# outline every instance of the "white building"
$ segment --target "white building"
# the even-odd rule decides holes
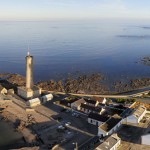
[[[98,136],[102,137],[107,136],[117,131],[122,124],[123,120],[122,118],[117,115],[114,115],[113,117],[109,119],[104,123],[98,127]]]
[[[104,113],[105,109],[104,108],[96,107],[85,104],[82,103],[80,107],[80,110],[85,113],[88,114],[92,112],[92,113],[96,113],[102,115],[100,114]]]
[[[3,94],[7,94],[7,89],[0,85],[0,93]]]
[[[86,100],[85,100],[87,105],[95,107],[97,107],[99,103],[98,101],[90,99]]]
[[[121,139],[116,135],[118,134],[114,134],[112,135],[105,140],[104,142],[94,149],[97,150],[116,150],[121,143]]]
[[[73,109],[79,110],[82,103],[83,105],[85,102],[86,101],[82,98],[80,99],[75,101],[70,104],[70,107]]]
[[[150,133],[142,136],[141,137],[141,144],[148,145],[150,145]]]
[[[33,98],[35,99],[28,100],[27,104],[31,107],[33,107],[37,106],[41,104],[41,102],[39,98]]]
[[[110,117],[105,117],[105,116],[94,113],[90,113],[88,116],[88,123],[99,126],[103,123],[107,121],[109,118]]]
[[[49,94],[45,95],[41,97],[41,101],[44,103],[53,99],[53,95],[52,94]]]
[[[138,124],[145,114],[146,112],[146,108],[144,106],[140,105],[133,113],[133,114],[127,117],[127,123],[133,123]]]

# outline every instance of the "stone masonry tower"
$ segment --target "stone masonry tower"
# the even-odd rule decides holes
[[[28,89],[32,89],[33,87],[33,55],[32,57],[28,51],[28,53],[26,57],[26,88]]]
[[[26,60],[26,86],[24,86],[18,87],[18,95],[26,100],[28,100],[39,97],[41,94],[41,88],[38,88],[38,87],[34,85],[33,80],[33,55],[32,57],[28,51],[28,53],[26,57],[25,56]]]

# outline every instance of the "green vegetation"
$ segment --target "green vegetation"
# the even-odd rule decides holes
[[[107,98],[106,105],[108,105],[112,103],[112,100],[109,98]]]
[[[120,103],[125,103],[126,99],[120,98],[119,98],[115,100],[117,101],[115,102]]]
[[[107,98],[107,104],[109,104],[114,103],[111,101],[113,101],[117,103],[123,103],[121,104],[128,103],[133,103],[137,100],[135,98],[129,99],[121,98],[117,98],[113,100],[111,98]]]
[[[75,99],[79,97],[74,95],[73,95],[69,95],[71,96],[65,98],[65,100],[69,101]]]

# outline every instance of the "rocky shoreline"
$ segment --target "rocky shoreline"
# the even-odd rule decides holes
[[[148,66],[150,66],[150,56],[145,56],[147,57],[142,58],[140,62],[145,65]]]
[[[85,94],[116,94],[133,91],[134,90],[145,87],[150,86],[150,77],[148,78],[141,78],[129,79],[129,78],[125,81],[119,81],[112,83],[108,83],[107,81],[102,74],[94,73],[96,74],[86,74],[70,75],[64,80],[54,81],[56,80],[41,81],[37,83],[36,84],[36,85],[44,90],[60,92],[68,93]],[[16,91],[17,90],[17,86],[24,86],[25,84],[25,77],[22,76],[18,74],[3,73],[5,74],[0,74],[0,78],[6,80],[1,80],[0,83],[2,86],[7,88],[8,89],[12,88]]]

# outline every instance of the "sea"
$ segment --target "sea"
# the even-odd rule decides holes
[[[139,62],[144,56],[150,56],[150,20],[107,19],[93,20],[62,20],[40,21],[0,21],[0,73],[18,73],[25,76],[25,57],[28,51],[34,58],[34,82],[53,79],[56,80],[64,79],[71,73],[81,72],[82,74],[101,73],[106,77],[108,81],[120,80],[128,78],[133,78],[150,77],[150,67],[144,65]]]

